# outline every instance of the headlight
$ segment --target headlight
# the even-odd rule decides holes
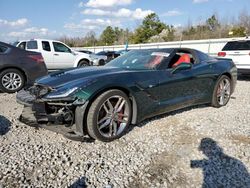
[[[47,99],[62,98],[63,98],[67,97],[73,93],[79,88],[77,87],[73,87],[75,88],[67,89],[69,90],[59,91],[57,93],[57,91],[50,93],[44,97]]]

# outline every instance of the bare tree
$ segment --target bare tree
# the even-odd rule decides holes
[[[249,35],[250,35],[250,16],[247,11],[246,9],[245,9],[241,11],[239,15],[239,24],[240,26],[245,28],[246,30],[246,34]]]

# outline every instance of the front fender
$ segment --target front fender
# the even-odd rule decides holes
[[[84,55],[80,54],[82,55],[78,55],[74,62],[73,67],[77,67],[79,62],[82,60],[88,60],[86,61],[91,62],[92,61],[90,57],[88,55]]]

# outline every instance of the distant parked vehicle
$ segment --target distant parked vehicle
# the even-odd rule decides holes
[[[131,50],[125,49],[117,51],[114,53],[118,56],[124,55],[126,53],[130,51]]]
[[[243,74],[250,75],[250,39],[245,39],[247,40],[238,40],[227,42],[225,46],[223,47],[222,51],[218,53],[218,56],[232,59],[233,61],[236,65],[239,74]]]
[[[92,61],[92,65],[98,66],[105,65],[105,64],[107,60],[107,56],[105,55],[98,55],[93,52],[86,50],[79,50],[79,52],[90,54],[91,59]]]
[[[26,85],[32,85],[35,80],[40,77],[47,75],[47,69],[43,58],[41,54],[36,52],[26,51],[5,43],[0,42],[0,90],[9,93],[13,93],[20,90]]]
[[[77,50],[80,52],[88,54],[95,54],[91,51],[87,50]]]
[[[69,68],[75,67],[79,67],[92,65],[92,61],[90,55],[85,53],[78,52],[73,50],[65,44],[59,41],[43,39],[31,39],[33,40],[21,41],[15,43],[17,47],[30,51],[40,52],[42,55],[46,64],[48,69],[53,70]]]
[[[119,55],[114,52],[116,51],[101,51],[95,54],[98,55],[102,55],[107,56],[107,62],[108,62],[114,59],[119,56]]]

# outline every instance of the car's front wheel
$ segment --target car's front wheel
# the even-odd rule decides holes
[[[23,74],[23,73],[16,69],[14,69],[10,68],[12,69],[7,69],[1,72],[0,75],[0,90],[4,91],[2,92],[13,93],[19,91],[24,86],[25,82],[25,78]]]
[[[87,129],[89,136],[95,139],[106,142],[112,141],[121,137],[126,131],[131,121],[132,107],[129,99],[127,95],[123,92],[119,90],[110,90],[105,92],[95,99],[95,101],[91,105],[87,117]]]
[[[212,102],[212,106],[217,107],[225,106],[227,104],[230,99],[231,93],[231,80],[228,76],[224,75],[220,77],[216,83],[215,86],[213,94]]]
[[[84,67],[89,66],[89,62],[85,60],[82,60],[79,62],[77,67]]]

